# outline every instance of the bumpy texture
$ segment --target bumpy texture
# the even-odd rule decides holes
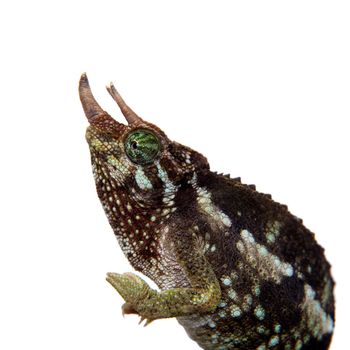
[[[159,318],[176,317],[192,339],[204,349],[256,349],[315,350],[329,348],[334,325],[334,311],[333,282],[323,249],[316,243],[313,233],[303,226],[302,221],[289,213],[286,206],[274,202],[270,196],[257,192],[254,186],[242,184],[239,178],[234,179],[210,171],[206,158],[195,151],[170,140],[159,128],[139,118],[125,103],[112,84],[108,89],[128,121],[128,126],[117,122],[101,109],[92,95],[86,75],[82,75],[79,87],[81,101],[90,125],[87,130],[86,137],[90,148],[92,165],[98,195],[121,248],[133,267],[153,280],[161,291],[153,290],[139,277],[131,273],[122,274],[110,273],[106,277],[124,299],[123,313],[136,313],[148,323]]]

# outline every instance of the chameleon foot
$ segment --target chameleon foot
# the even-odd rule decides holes
[[[146,325],[150,323],[153,319],[142,314],[140,308],[142,308],[142,304],[157,293],[157,292],[151,289],[147,283],[138,276],[132,273],[126,273],[122,274],[114,273],[107,273],[106,279],[117,291],[125,301],[122,307],[122,312],[123,316],[126,314],[136,314],[141,316],[140,324],[144,320],[146,320]]]

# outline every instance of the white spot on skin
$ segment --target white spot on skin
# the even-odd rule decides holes
[[[259,334],[265,334],[265,327],[260,325],[260,327],[259,325],[256,329]]]
[[[226,316],[226,312],[224,310],[220,310],[218,313],[218,315],[222,318],[224,318]]]
[[[263,255],[261,256],[267,256],[268,254],[268,252],[266,248],[267,247],[261,246],[259,247],[258,248],[259,254]]]
[[[252,304],[253,300],[251,295],[249,294],[247,294],[244,298],[246,302],[250,305]]]
[[[253,302],[253,300],[252,295],[248,294],[243,297],[243,304],[242,306],[245,311],[249,311]]]
[[[237,249],[242,253],[244,253],[245,250],[244,245],[242,242],[243,241],[238,241],[236,244]]]
[[[259,305],[254,309],[254,313],[256,317],[260,320],[263,320],[265,317],[265,311],[261,305]]]
[[[190,182],[192,186],[196,189],[197,195],[197,201],[199,209],[210,215],[214,220],[217,225],[222,228],[227,227],[231,227],[232,223],[229,217],[224,213],[212,202],[211,195],[205,188],[202,188],[197,185],[197,176],[195,173]]]
[[[230,289],[228,293],[229,298],[234,299],[232,300],[237,300],[238,297],[236,292],[234,290]]]
[[[269,233],[266,235],[268,243],[275,243],[275,235],[274,235],[270,233]]]
[[[145,190],[149,190],[153,188],[153,185],[145,174],[142,168],[143,167],[138,167],[135,173],[135,178],[136,182],[140,189]]]
[[[242,230],[241,233],[242,241],[238,241],[236,244],[237,249],[248,262],[250,266],[256,269],[258,274],[265,280],[272,280],[276,283],[280,283],[283,276],[289,277],[293,276],[294,272],[293,267],[289,263],[285,263],[281,261],[278,257],[270,253],[266,247],[256,243],[254,238],[252,234],[247,230]]]
[[[233,317],[237,317],[241,316],[242,313],[240,308],[237,306],[235,305],[231,307],[231,316]]]
[[[220,213],[221,219],[224,225],[228,227],[230,227],[232,224],[231,220],[223,213]]]
[[[327,280],[324,286],[323,290],[321,294],[321,304],[324,308],[328,303],[333,293],[332,292],[332,289],[333,291],[331,280],[327,279]]]
[[[223,278],[222,281],[225,286],[230,286],[232,283],[231,279],[226,277],[227,278]]]
[[[162,214],[164,216],[170,213],[170,211],[167,207],[166,209],[163,209]]]
[[[304,343],[308,343],[309,342],[311,337],[309,336],[311,335],[307,334],[305,336],[304,334],[303,341]]]
[[[216,326],[215,321],[214,323],[211,319],[208,323],[209,327],[211,328],[215,328]]]
[[[292,277],[294,272],[293,268],[291,266],[287,266],[285,270],[286,274],[288,277]]]
[[[299,339],[296,344],[295,346],[295,350],[301,350],[301,349],[303,345],[302,341]]]
[[[270,222],[267,228],[266,234],[266,238],[268,243],[271,244],[275,243],[276,240],[280,233],[281,223],[277,221],[275,221],[271,223]]]
[[[332,332],[334,328],[334,323],[330,316],[326,314],[319,301],[315,299],[316,293],[309,284],[305,284],[304,289],[305,294],[304,305],[304,309],[305,321],[309,330],[313,336],[320,340],[322,337],[324,335]]]
[[[275,333],[280,333],[281,331],[281,325],[280,324],[276,324],[274,328]]]
[[[158,170],[158,175],[162,182],[163,182],[164,188],[164,195],[163,202],[169,205],[170,206],[174,204],[173,200],[177,191],[178,187],[173,184],[170,180],[167,173],[161,166],[159,162],[155,162],[156,166]]]
[[[270,347],[277,346],[275,345],[279,344],[279,336],[275,335],[271,337],[268,345]]]

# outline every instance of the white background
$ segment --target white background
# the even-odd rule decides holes
[[[137,325],[138,319],[134,316],[122,318],[120,311],[122,300],[104,280],[106,271],[124,272],[131,269],[118,246],[98,201],[91,172],[88,148],[83,136],[87,125],[78,97],[77,84],[81,73],[87,71],[94,92],[101,105],[121,121],[120,113],[103,87],[112,79],[126,100],[139,115],[164,129],[169,137],[200,151],[207,156],[213,169],[241,177],[245,183],[255,183],[259,191],[272,193],[274,199],[288,205],[292,213],[302,218],[325,248],[337,283],[337,325],[332,349],[347,349],[350,306],[349,270],[349,172],[350,20],[349,2],[343,1],[115,1],[1,1],[0,10],[0,126],[1,177],[0,266],[0,349],[198,349],[175,320],[158,321],[145,328]]]

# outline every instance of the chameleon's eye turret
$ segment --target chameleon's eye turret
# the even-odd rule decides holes
[[[126,139],[125,144],[125,150],[127,155],[132,162],[142,165],[150,163],[155,159],[158,154],[160,150],[160,143],[158,139],[152,132],[143,129],[139,129],[131,132]]]

